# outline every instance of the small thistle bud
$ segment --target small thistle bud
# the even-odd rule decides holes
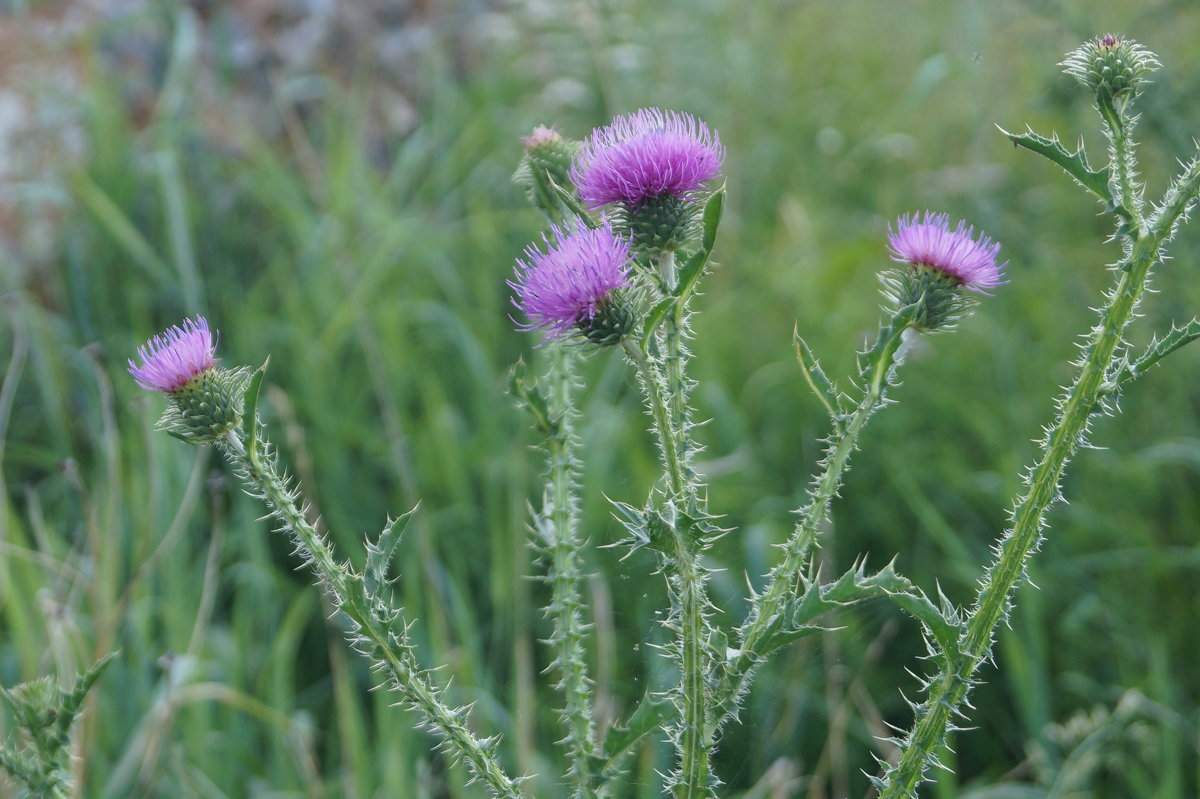
[[[169,398],[169,404],[157,426],[176,437],[193,444],[214,443],[241,425],[244,396],[250,372],[244,369],[228,370],[216,368],[215,343],[207,322],[202,316],[194,321],[185,319],[181,326],[173,326],[138,349],[139,364],[129,359],[129,371],[142,388],[163,393]]]
[[[1147,80],[1146,76],[1159,67],[1160,63],[1155,55],[1133,40],[1114,34],[1106,34],[1089,41],[1070,53],[1060,65],[1064,67],[1064,71],[1095,95],[1100,105],[1109,105],[1118,110],[1139,93]]]
[[[584,142],[571,174],[585,206],[594,210],[613,203],[621,207],[615,218],[620,228],[631,235],[635,247],[641,252],[658,253],[678,250],[694,235],[699,209],[694,199],[707,183],[719,175],[724,156],[718,135],[690,114],[646,108],[629,115],[616,117],[608,126],[595,130]]]
[[[63,695],[51,677],[46,676],[17,685],[5,692],[5,697],[18,725],[34,736],[43,735],[53,726],[57,718]]]
[[[517,294],[513,301],[529,321],[520,330],[544,330],[548,340],[564,339],[576,334],[599,346],[615,345],[634,328],[638,317],[628,293],[631,252],[629,240],[616,235],[610,223],[606,221],[600,228],[592,229],[577,223],[551,228],[551,237],[545,237],[545,252],[532,245],[526,250],[526,260],[518,260],[516,280],[508,282]]]
[[[552,127],[539,126],[522,139],[525,153],[513,177],[514,182],[523,187],[530,203],[553,216],[559,215],[564,209],[555,187],[571,190],[573,186],[570,173],[572,162],[579,150],[579,142],[567,139]]]
[[[910,326],[927,332],[949,327],[973,307],[976,298],[966,293],[987,294],[986,290],[1004,284],[1003,264],[996,264],[1000,245],[981,235],[974,239],[974,229],[960,221],[954,230],[950,231],[948,215],[926,213],[921,221],[915,214],[900,217],[894,230],[889,226],[888,247],[892,260],[906,266],[883,273],[884,292],[894,311],[916,305],[916,314]]]

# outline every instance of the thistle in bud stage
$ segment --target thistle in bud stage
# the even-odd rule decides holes
[[[241,425],[243,397],[250,372],[244,369],[228,370],[217,368],[214,337],[205,318],[197,316],[196,320],[185,319],[181,325],[172,326],[139,348],[137,353],[140,364],[129,359],[129,371],[143,389],[164,393],[171,402],[159,422],[160,427],[176,437],[193,444],[214,443]]]
[[[1106,34],[1087,42],[1079,48],[1071,52],[1061,64],[1067,74],[1072,76],[1097,97],[1097,101],[1102,105],[1110,105],[1119,111],[1131,99],[1139,93],[1147,80],[1146,76],[1159,67],[1160,63],[1154,54],[1134,41],[1115,34]]]
[[[894,229],[889,225],[888,249],[893,261],[906,265],[883,274],[885,294],[896,310],[909,306],[918,306],[911,326],[926,331],[944,329],[962,317],[974,305],[975,297],[966,293],[987,294],[987,290],[1005,283],[1003,269],[1006,263],[996,263],[1000,245],[982,234],[976,237],[974,229],[961,221],[951,231],[948,215],[926,212],[921,219],[916,214],[900,216]]]
[[[639,250],[647,252],[672,252],[685,245],[694,232],[698,207],[694,196],[720,174],[725,153],[718,135],[694,117],[684,113],[647,108],[614,119],[608,126],[595,130],[583,143],[579,157],[570,174],[586,207],[596,209],[612,204],[620,205],[620,225],[629,229]]]
[[[563,339],[578,335],[599,346],[615,345],[632,329],[638,318],[626,290],[630,286],[629,267],[632,255],[629,240],[615,233],[611,224],[606,222],[594,230],[581,224],[552,225],[550,236],[545,237],[545,252],[532,245],[525,251],[526,260],[518,259],[516,279],[507,283],[517,293],[513,301],[528,320],[520,329],[545,331],[547,340]]]
[[[539,126],[522,139],[525,153],[512,179],[524,188],[531,204],[554,217],[563,213],[564,209],[557,189],[570,190],[573,185],[570,172],[572,163],[580,148],[579,142],[565,138],[553,127]]]

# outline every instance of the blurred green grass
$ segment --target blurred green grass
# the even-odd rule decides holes
[[[844,569],[861,552],[965,603],[1043,425],[1115,256],[1097,208],[1052,166],[1011,147],[993,124],[1083,137],[1098,160],[1101,144],[1089,105],[1054,63],[1087,36],[1121,30],[1158,52],[1166,65],[1142,100],[1145,175],[1154,197],[1200,127],[1200,12],[1193,3],[765,2],[746,6],[709,2],[515,4],[465,18],[496,27],[466,67],[435,48],[413,78],[419,122],[410,132],[378,141],[370,125],[375,76],[360,72],[346,89],[321,81],[300,112],[279,98],[280,136],[267,138],[246,125],[214,132],[193,103],[182,49],[164,71],[157,116],[135,119],[120,72],[106,67],[103,29],[80,45],[86,80],[76,98],[89,146],[68,177],[48,252],[4,252],[0,409],[5,511],[0,516],[0,681],[69,672],[118,647],[80,732],[82,797],[475,797],[403,711],[389,709],[279,537],[270,533],[217,459],[151,430],[161,404],[127,379],[123,361],[141,341],[184,315],[203,311],[219,330],[226,364],[270,362],[270,429],[343,553],[358,557],[362,535],[421,500],[398,565],[421,651],[487,731],[506,730],[505,756],[515,771],[537,773],[533,796],[560,796],[552,696],[537,675],[548,661],[523,524],[540,468],[526,423],[502,393],[507,369],[533,342],[512,330],[505,277],[540,223],[509,180],[524,132],[548,122],[577,137],[614,114],[652,103],[694,112],[719,131],[728,150],[729,211],[697,319],[695,372],[714,507],[739,529],[719,547],[716,592],[736,624],[746,583],[766,570],[815,463],[825,423],[791,359],[795,324],[835,375],[845,375],[877,316],[876,281],[887,220],[926,206],[968,219],[1003,243],[1011,281],[956,333],[931,339],[907,363],[897,404],[875,418],[828,530],[830,569]],[[1188,797],[1200,793],[1200,647],[1196,645],[1200,439],[1195,352],[1185,350],[1135,386],[1075,463],[1048,537],[1001,642],[971,718],[929,797]],[[862,797],[884,723],[906,726],[922,649],[911,621],[875,604],[831,620],[845,630],[788,650],[761,674],[739,725],[726,734],[717,766],[734,796]],[[594,551],[597,692],[610,719],[669,677],[652,648],[664,591],[649,556]],[[598,546],[616,537],[605,497],[638,498],[653,478],[653,456],[630,377],[612,354],[590,358],[584,420],[586,534]],[[1189,227],[1177,238],[1135,335],[1139,339],[1200,309],[1200,283],[1192,279],[1200,233]],[[649,740],[621,795],[653,797],[669,750]],[[186,20],[165,3],[141,23],[177,46]],[[29,221],[48,210],[28,198],[14,210]]]

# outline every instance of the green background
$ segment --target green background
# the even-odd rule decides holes
[[[844,571],[860,553],[967,604],[1058,392],[1118,255],[1101,209],[1052,164],[1013,147],[994,126],[1083,138],[1095,163],[1104,161],[1097,115],[1055,63],[1086,38],[1112,30],[1134,36],[1165,62],[1140,102],[1143,174],[1155,199],[1200,130],[1200,8],[1190,2],[613,2],[422,4],[429,41],[402,76],[382,74],[367,41],[304,71],[269,73],[254,88],[235,65],[228,16],[162,4],[88,27],[70,40],[71,90],[29,68],[22,85],[59,103],[84,145],[60,150],[51,116],[22,176],[0,188],[6,244],[0,255],[0,460],[0,682],[74,673],[108,650],[120,649],[79,729],[81,797],[477,797],[402,709],[391,709],[292,556],[217,458],[152,430],[164,401],[139,390],[124,369],[137,344],[188,314],[203,313],[218,330],[224,365],[271,363],[264,407],[271,434],[345,557],[361,558],[361,536],[421,501],[397,560],[419,650],[486,734],[501,730],[511,771],[536,774],[533,796],[564,797],[552,692],[539,673],[550,660],[524,525],[541,466],[528,423],[504,394],[508,367],[521,357],[542,363],[531,336],[514,332],[506,278],[541,222],[509,180],[525,133],[550,122],[577,139],[612,116],[650,104],[690,111],[718,130],[726,149],[727,214],[695,321],[693,373],[713,509],[736,529],[713,553],[721,624],[741,622],[746,582],[766,572],[813,471],[827,423],[792,359],[793,326],[814,346],[830,376],[846,376],[876,321],[887,222],[925,208],[964,218],[1002,243],[1010,280],[954,333],[924,340],[903,368],[903,384],[868,429],[826,534],[829,573]],[[1030,577],[975,696],[970,732],[958,734],[930,798],[1092,797],[1178,799],[1197,796],[1200,744],[1198,352],[1183,350],[1130,389],[1119,418],[1100,418],[1070,473]],[[924,651],[914,622],[880,603],[829,619],[843,630],[787,648],[763,672],[716,760],[731,797],[865,797],[887,723],[906,727]],[[665,593],[651,556],[597,548],[620,537],[605,496],[637,503],[655,476],[654,455],[631,374],[615,353],[597,353],[587,361],[582,430],[597,686],[608,719],[670,678],[655,648]],[[1200,231],[1184,227],[1132,334],[1136,344],[1200,310]],[[622,796],[654,797],[671,752],[655,738],[640,750]],[[2,13],[23,57],[36,58],[47,6]],[[387,125],[397,92],[408,100],[406,123]],[[150,54],[131,67],[125,40],[133,35]]]

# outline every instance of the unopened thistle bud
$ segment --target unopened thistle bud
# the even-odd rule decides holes
[[[1119,111],[1139,93],[1147,80],[1147,75],[1159,67],[1160,63],[1154,54],[1133,40],[1114,34],[1106,34],[1089,41],[1070,53],[1061,64],[1065,72],[1075,78],[1094,95],[1102,106],[1108,105]]]
[[[522,140],[525,152],[513,177],[514,181],[524,188],[529,202],[552,216],[558,216],[565,210],[557,189],[570,191],[573,187],[570,172],[572,162],[579,150],[579,142],[564,138],[557,130],[540,125]]]
[[[679,250],[694,234],[699,211],[696,195],[720,172],[725,153],[717,134],[690,114],[646,108],[629,115],[618,116],[607,126],[594,131],[584,142],[572,175],[584,205],[592,210],[617,203],[619,228],[631,234],[636,250],[650,254]]]
[[[520,330],[544,330],[548,340],[569,338],[577,335],[594,344],[602,346],[616,345],[637,323],[637,315],[628,292],[631,251],[628,239],[615,234],[607,220],[600,228],[590,229],[580,223],[551,228],[551,235],[545,238],[545,252],[532,245],[525,252],[526,259],[517,261],[517,278],[509,283],[516,293],[513,301],[528,320]]]
[[[985,236],[974,237],[975,230],[962,221],[951,231],[948,215],[926,213],[921,220],[914,214],[899,217],[894,230],[889,226],[888,247],[892,260],[904,265],[883,274],[884,293],[896,310],[915,305],[915,314],[909,326],[926,331],[945,329],[959,319],[973,307],[977,295],[1004,283],[1003,264],[996,263],[1000,246]]]
[[[250,372],[244,369],[228,370],[216,367],[214,338],[204,317],[198,317],[195,321],[187,319],[179,326],[173,326],[138,349],[139,364],[129,359],[129,371],[142,388],[163,393],[169,398],[169,404],[157,426],[176,437],[193,444],[214,443],[241,425],[244,396]]]

